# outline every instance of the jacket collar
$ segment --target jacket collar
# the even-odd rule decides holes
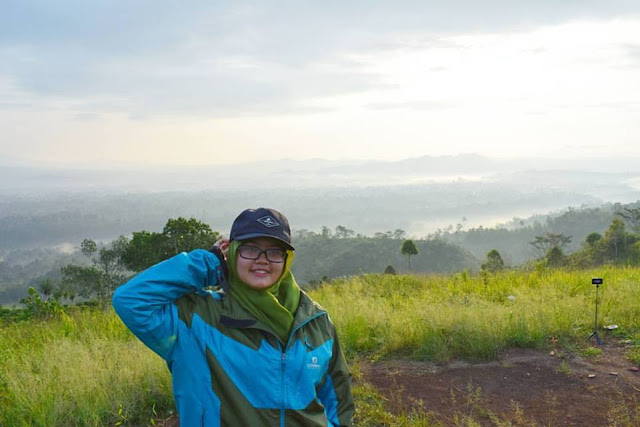
[[[266,325],[255,318],[227,293],[221,292],[222,304],[220,316],[220,323],[225,326],[235,328],[251,328],[263,330],[275,336],[274,331]],[[294,317],[292,330],[294,330],[313,318],[327,313],[325,309],[309,297],[305,292],[301,290],[300,301]]]

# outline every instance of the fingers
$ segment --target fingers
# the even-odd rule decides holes
[[[227,259],[230,242],[231,241],[227,238],[222,238],[220,239],[214,243],[214,247],[216,247],[221,251],[225,258],[225,260]]]
[[[215,247],[217,247],[222,250],[223,250],[229,247],[230,241],[228,238],[219,238],[214,244]]]

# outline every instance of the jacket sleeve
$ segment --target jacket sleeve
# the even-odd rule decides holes
[[[318,391],[318,397],[324,406],[326,415],[332,426],[351,426],[353,417],[355,410],[351,388],[351,376],[334,327],[333,336],[333,353],[329,365],[329,371],[322,386]]]
[[[153,266],[137,275],[115,290],[112,303],[115,311],[129,329],[147,346],[167,361],[170,360],[177,336],[179,318],[177,309],[173,302],[184,295],[196,292],[202,292],[203,287],[214,285],[221,279],[221,268],[219,259],[209,251],[199,249],[188,253],[184,252]]]

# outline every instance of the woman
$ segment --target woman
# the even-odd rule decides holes
[[[113,299],[114,308],[123,321],[140,340],[166,360],[172,374],[175,399],[181,426],[350,426],[354,410],[350,387],[350,377],[334,327],[326,311],[300,290],[290,270],[294,255],[288,220],[274,209],[259,208],[244,210],[232,224],[229,240],[219,240],[210,251],[200,250],[179,254],[144,271],[116,290]],[[222,288],[215,292],[203,288],[217,285]]]

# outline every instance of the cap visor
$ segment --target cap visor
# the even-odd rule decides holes
[[[276,240],[282,243],[288,248],[292,250],[296,249],[289,243],[279,238],[269,234],[263,233],[249,233],[247,234],[246,234],[234,237],[234,240],[240,241],[247,240],[254,238],[262,237],[269,238]]]

